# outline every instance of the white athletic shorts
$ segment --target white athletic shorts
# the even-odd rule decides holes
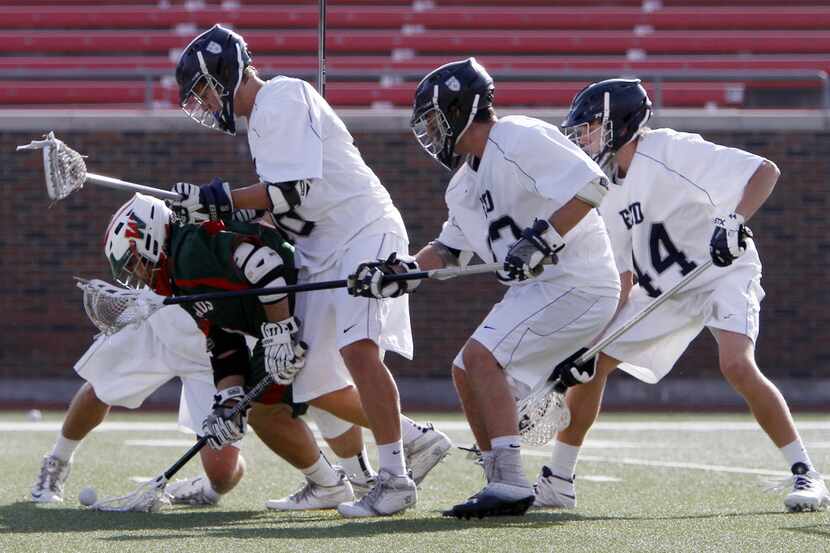
[[[495,305],[475,331],[471,338],[485,346],[494,356],[506,373],[514,395],[517,400],[522,398],[551,374],[555,366],[582,347],[587,347],[612,317],[618,302],[616,297],[600,296],[542,281],[535,281],[509,288],[502,300]],[[454,365],[464,370],[463,349],[455,358]]]
[[[179,425],[199,434],[201,430],[201,423],[211,411],[215,389],[210,362],[206,351],[205,338],[187,313],[177,306],[169,306],[161,309],[144,324],[127,327],[111,336],[99,336],[74,367],[79,376],[91,384],[97,397],[106,404],[134,409],[140,406],[148,396],[172,378],[180,378],[182,382],[179,416]]]
[[[298,374],[293,385],[294,402],[305,402],[353,384],[339,350],[352,343],[369,338],[379,345],[382,356],[385,351],[394,351],[407,358],[412,359],[413,346],[409,314],[408,294],[397,298],[380,300],[350,296],[344,287],[338,289],[298,293],[296,297],[295,314],[301,321],[301,336],[308,346],[305,366]],[[326,270],[309,276],[301,267],[298,281],[304,283],[344,279],[355,270],[360,263],[388,257],[390,253],[408,254],[408,241],[394,233],[355,238],[335,254],[337,262]]]
[[[733,270],[724,272],[723,276],[705,287],[678,293],[604,349],[604,353],[623,362],[618,368],[645,382],[653,384],[662,379],[671,369],[694,338],[707,326],[717,338],[717,330],[725,330],[745,335],[755,343],[759,330],[760,305],[765,293],[760,283],[761,273],[757,268],[739,267]],[[653,301],[639,286],[635,286],[628,301],[607,333],[612,332]]]

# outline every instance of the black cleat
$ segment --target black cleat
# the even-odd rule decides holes
[[[480,519],[487,517],[504,516],[519,516],[524,515],[535,499],[533,495],[516,500],[505,499],[485,492],[480,492],[467,500],[466,502],[456,505],[449,510],[442,512],[443,516],[465,519],[477,518]]]

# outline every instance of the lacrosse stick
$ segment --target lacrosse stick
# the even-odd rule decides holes
[[[190,449],[171,466],[157,477],[142,484],[135,491],[123,496],[103,499],[94,503],[87,508],[90,510],[116,512],[156,512],[169,502],[164,493],[166,485],[173,476],[198,453],[208,442],[208,436],[202,436]],[[255,401],[273,381],[271,375],[267,375],[234,406],[228,414],[229,418],[233,417],[243,410],[248,408],[251,402]]]
[[[137,324],[145,320],[162,307],[166,305],[218,300],[281,293],[292,293],[341,288],[347,287],[347,280],[339,280],[274,287],[256,288],[172,297],[161,296],[146,288],[138,290],[118,287],[98,279],[88,280],[77,278],[77,285],[84,293],[83,304],[88,317],[103,334],[110,335],[129,325]],[[503,264],[493,263],[461,267],[455,267],[390,275],[384,275],[383,282],[393,281],[427,279],[444,280],[464,275],[472,275],[503,270]]]
[[[541,387],[533,391],[518,404],[519,429],[523,441],[529,445],[544,446],[560,431],[570,425],[570,412],[565,401],[565,387],[559,379],[551,380],[559,371],[554,370],[553,374],[544,383]],[[697,267],[611,334],[601,340],[589,349],[583,348],[560,364],[581,366],[592,360],[600,352],[696,278],[713,264],[711,258]]]
[[[84,156],[69,147],[63,142],[55,137],[54,132],[50,131],[43,140],[34,140],[30,144],[18,146],[17,151],[43,149],[45,177],[48,195],[55,202],[65,198],[88,182],[102,186],[117,189],[143,193],[163,199],[180,199],[179,194],[114,178],[87,172]]]

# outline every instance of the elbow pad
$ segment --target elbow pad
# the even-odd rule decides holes
[[[258,246],[244,241],[236,249],[234,253],[234,261],[248,283],[255,287],[271,287],[286,286],[286,269],[282,257],[274,250],[266,246]],[[260,303],[271,304],[280,301],[286,297],[286,292],[259,296]]]
[[[581,190],[576,193],[576,197],[594,207],[598,207],[601,204],[602,200],[608,191],[608,180],[604,177],[597,177],[586,184]]]
[[[279,215],[290,211],[300,204],[302,200],[308,193],[310,185],[310,181],[304,179],[300,180],[276,183],[265,183],[271,207],[271,211],[275,214]]]

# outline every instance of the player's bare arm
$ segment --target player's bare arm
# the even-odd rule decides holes
[[[730,212],[725,210],[718,213],[713,220],[715,227],[710,242],[710,254],[715,265],[722,267],[728,266],[745,252],[747,247],[747,239],[753,236],[744,224],[763,204],[772,192],[779,177],[780,173],[776,165],[768,160],[764,160],[749,179],[744,189],[742,197],[734,211]]]

